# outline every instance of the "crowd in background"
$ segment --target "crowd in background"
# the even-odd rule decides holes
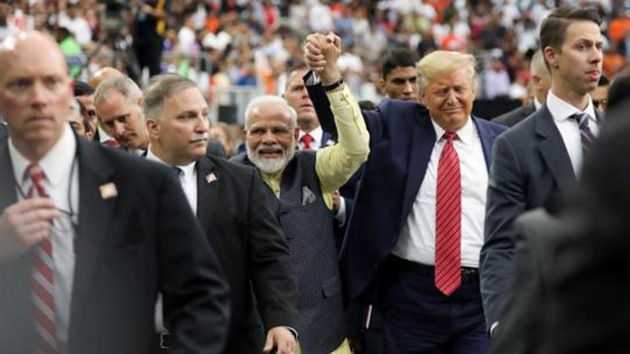
[[[360,99],[378,102],[382,94],[376,85],[384,52],[393,47],[407,47],[417,51],[421,56],[435,49],[459,50],[473,54],[481,61],[478,97],[490,99],[505,96],[515,99],[525,99],[530,78],[529,60],[537,46],[540,23],[546,14],[564,1],[466,0],[377,0],[167,0],[165,4],[166,19],[161,66],[161,72],[176,72],[195,80],[203,91],[240,87],[256,87],[260,93],[279,94],[284,86],[286,69],[301,60],[303,39],[307,33],[333,31],[342,38],[344,53],[339,59],[339,65],[347,82]],[[88,77],[102,66],[117,66],[128,71],[138,71],[131,49],[133,41],[143,41],[133,35],[134,17],[138,16],[142,1],[92,0],[15,0],[0,4],[0,39],[21,29],[37,29],[55,33],[73,67],[72,74],[81,78]],[[611,78],[626,65],[630,56],[630,23],[625,3],[619,0],[574,0],[567,3],[596,6],[604,21],[601,29],[606,39],[603,74]]]

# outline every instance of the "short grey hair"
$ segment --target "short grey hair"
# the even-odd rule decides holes
[[[145,117],[150,118],[159,119],[160,112],[165,100],[172,96],[174,94],[190,88],[198,88],[194,82],[188,79],[175,74],[162,74],[153,77],[144,92],[144,98],[142,110]]]
[[[278,96],[270,95],[263,95],[255,98],[250,101],[247,106],[245,112],[245,128],[249,130],[250,124],[250,117],[257,112],[254,112],[262,106],[271,105],[279,105],[284,107],[287,113],[287,117],[294,128],[297,124],[297,112],[288,104],[286,100]]]
[[[106,99],[113,91],[117,92],[128,100],[126,101],[136,103],[134,102],[142,98],[142,91],[134,81],[127,77],[115,77],[106,80],[99,84],[94,93],[94,104],[98,105],[101,101]]]

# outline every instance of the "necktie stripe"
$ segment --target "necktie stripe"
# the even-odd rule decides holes
[[[595,138],[595,137],[589,127],[589,121],[590,117],[587,113],[581,112],[577,112],[568,118],[576,120],[579,128],[582,145],[584,151],[588,151],[589,148]]]
[[[54,263],[51,240],[49,238],[42,241],[33,248],[34,256],[33,266],[31,274],[31,289],[33,325],[35,337],[35,346],[36,352],[48,354],[56,354],[57,349],[55,314],[54,283]],[[45,180],[45,176],[43,171],[39,165],[35,163],[30,163],[25,172],[27,176],[31,179],[32,184],[28,191],[27,197],[48,197],[46,190],[42,184]]]
[[[453,142],[456,137],[455,133],[445,133],[445,143],[438,164],[438,170],[436,198],[436,230],[435,253],[435,285],[442,293],[449,296],[461,285],[461,179],[459,161]]]

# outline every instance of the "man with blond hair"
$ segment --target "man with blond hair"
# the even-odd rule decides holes
[[[476,91],[475,80],[475,60],[473,56],[456,52],[436,51],[424,57],[417,66],[418,101],[422,103],[384,100],[376,111],[362,111],[371,135],[370,147],[371,153],[366,163],[360,191],[357,196],[341,257],[341,267],[347,298],[351,301],[375,301],[382,312],[387,353],[415,352],[468,353],[486,353],[489,347],[479,286],[478,263],[480,249],[483,242],[483,224],[487,179],[493,141],[505,127],[470,116]],[[319,50],[323,41],[335,41],[334,35],[312,35],[307,38],[305,58],[314,71],[318,72],[324,91],[342,80],[334,63]],[[326,102],[314,102],[318,110],[326,109]]]

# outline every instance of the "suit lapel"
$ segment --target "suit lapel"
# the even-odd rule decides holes
[[[197,161],[196,165],[197,173],[197,212],[196,214],[204,233],[207,233],[212,223],[217,202],[217,195],[219,188],[219,184],[221,182],[217,167],[213,161],[205,157]]]
[[[415,117],[413,137],[411,143],[411,151],[408,163],[408,171],[406,183],[402,210],[403,220],[405,219],[411,209],[413,203],[416,198],[427,168],[436,139],[436,135],[430,119],[427,117]]]
[[[13,168],[10,157],[8,147],[8,139],[4,139],[0,145],[0,174],[1,178],[0,187],[0,211],[17,201],[17,197],[14,184],[15,178],[13,174]]]
[[[77,257],[76,262],[73,295],[73,302],[79,299],[89,285],[89,281],[96,265],[99,260],[103,242],[107,234],[116,203],[117,196],[108,197],[103,195],[101,186],[109,186],[109,193],[115,188],[114,169],[109,160],[105,159],[101,150],[95,145],[77,139],[79,170],[79,221],[75,241],[75,253]],[[104,187],[106,193],[108,187]]]
[[[547,107],[545,105],[541,110],[541,114],[536,117],[536,133],[540,139],[539,150],[548,167],[549,170],[562,194],[567,194],[576,181],[576,177],[563,139],[559,132]]]
[[[478,134],[480,139],[485,160],[487,169],[489,171],[490,166],[492,159],[492,145],[496,134],[489,129],[487,125],[480,124],[478,118],[472,117],[474,123],[477,129]]]

